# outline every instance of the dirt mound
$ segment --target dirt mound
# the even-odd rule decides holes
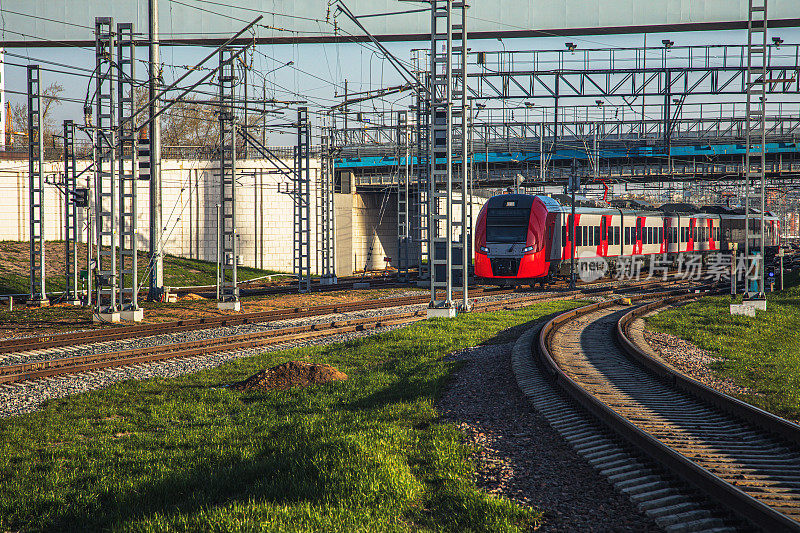
[[[295,387],[305,387],[310,385],[343,380],[347,380],[347,375],[328,365],[310,363],[299,361],[290,361],[262,371],[241,382],[234,384],[233,388],[239,390],[285,390]]]
[[[179,299],[186,301],[187,300],[193,300],[191,301],[198,300],[205,300],[205,298],[197,294],[193,293],[188,293],[183,296]]]

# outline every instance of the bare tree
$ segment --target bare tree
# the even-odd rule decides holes
[[[56,136],[61,134],[61,128],[59,128],[52,116],[55,107],[61,105],[60,95],[64,91],[64,87],[58,82],[53,82],[42,91],[40,96],[41,100],[41,122],[43,129],[43,142],[45,147],[56,147],[55,140]],[[28,109],[27,102],[12,104],[12,126],[14,131],[19,134],[14,136],[14,146],[27,146],[28,117]]]

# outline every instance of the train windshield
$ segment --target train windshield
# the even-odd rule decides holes
[[[493,243],[513,243],[526,242],[530,212],[530,208],[513,208],[503,207],[501,208],[490,208],[487,210],[486,229],[486,241]]]

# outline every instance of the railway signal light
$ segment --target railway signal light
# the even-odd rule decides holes
[[[72,193],[73,197],[72,200],[76,207],[80,207],[85,208],[89,206],[89,197],[87,188],[76,188]]]

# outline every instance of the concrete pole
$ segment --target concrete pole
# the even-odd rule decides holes
[[[150,267],[149,300],[160,300],[163,289],[163,250],[162,235],[163,231],[162,214],[161,148],[161,128],[160,118],[151,122],[149,126],[150,152],[150,185],[149,189],[150,205]],[[149,100],[153,100],[160,90],[160,62],[158,12],[158,0],[148,0],[149,12]],[[153,101],[149,107],[149,116],[155,116],[161,109],[161,101]]]

